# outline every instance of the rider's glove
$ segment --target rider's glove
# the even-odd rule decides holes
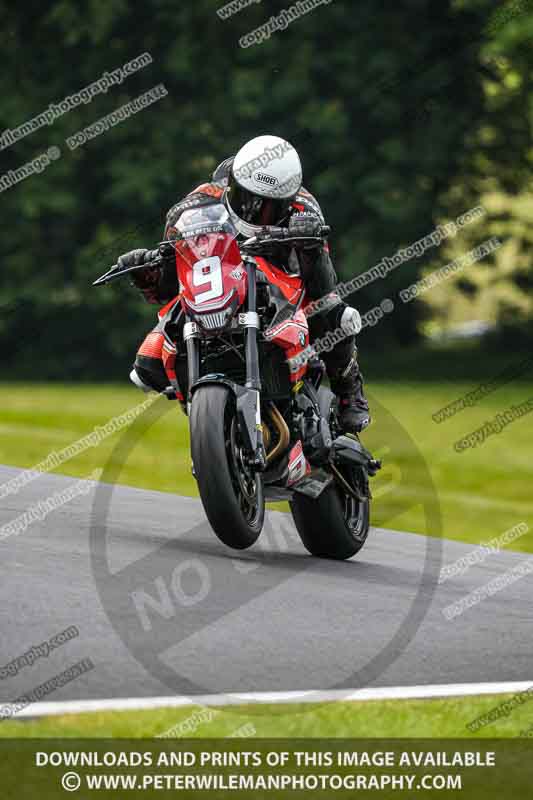
[[[288,231],[289,237],[299,238],[314,237],[320,237],[322,232],[323,222],[319,215],[310,212],[297,213],[292,215],[289,221]],[[312,243],[312,246],[317,246],[317,243]]]
[[[138,270],[130,273],[130,279],[133,285],[142,292],[147,302],[154,304],[159,302],[158,295],[158,288],[161,272],[159,267],[148,267],[143,270]],[[143,265],[148,249],[136,249],[120,256],[117,262],[118,270]]]
[[[340,321],[340,327],[346,334],[353,335],[358,334],[362,328],[362,321],[359,312],[354,308],[347,305],[342,314]]]
[[[316,214],[311,211],[304,211],[299,214],[293,214],[289,221],[289,236],[303,240],[292,244],[298,250],[313,250],[322,247],[321,241],[313,241],[313,238],[318,240],[322,233],[322,228],[324,221]],[[309,237],[314,237],[309,241],[304,241]]]
[[[143,248],[141,249],[136,249],[122,255],[118,258],[117,265],[119,271],[125,269],[140,265],[144,263],[145,256],[148,251]]]

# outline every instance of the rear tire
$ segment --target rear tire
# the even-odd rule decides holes
[[[195,474],[204,510],[217,537],[226,545],[235,549],[245,549],[254,544],[261,532],[263,526],[265,507],[262,479],[260,475],[249,470],[242,458],[242,450],[237,423],[234,397],[228,388],[220,385],[206,385],[198,388],[193,395],[190,416],[191,450]]]
[[[296,495],[290,503],[292,515],[299,535],[305,547],[313,556],[338,560],[346,560],[357,554],[366,542],[370,525],[369,500],[359,501],[343,493],[336,484],[332,484],[315,500],[303,495]]]

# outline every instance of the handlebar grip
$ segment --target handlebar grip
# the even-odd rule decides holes
[[[258,236],[260,242],[262,238],[269,239],[284,239],[288,238],[289,232],[287,228],[283,228],[275,226],[265,226],[262,231]]]
[[[268,227],[268,233],[270,237],[277,239],[290,239],[295,238],[290,232],[288,228],[274,227]],[[316,238],[324,238],[328,236],[331,231],[331,227],[327,225],[324,225],[320,227],[319,237]]]

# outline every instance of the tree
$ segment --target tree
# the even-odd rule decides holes
[[[447,207],[442,199],[446,189],[460,180],[469,151],[468,132],[479,129],[484,113],[480,56],[485,10],[422,0],[379,8],[370,0],[339,0],[316,8],[254,47],[240,48],[239,39],[287,7],[287,0],[251,5],[225,21],[217,15],[218,0],[184,3],[156,0],[132,8],[120,0],[78,8],[68,0],[29,2],[0,9],[4,63],[11,65],[0,73],[0,130],[13,129],[143,53],[151,53],[154,62],[0,152],[0,177],[57,146],[62,155],[43,170],[0,193],[3,239],[0,299],[4,352],[10,374],[65,378],[121,376],[155,314],[127,287],[93,290],[90,282],[130,246],[153,246],[160,240],[165,212],[178,198],[207,178],[216,164],[252,136],[268,131],[289,138],[302,152],[307,186],[318,196],[333,230],[332,247],[340,279],[348,279],[429,232]],[[169,95],[70,152],[65,140],[160,83]],[[415,261],[350,298],[364,312],[415,279],[423,263]],[[366,341],[408,343],[416,339],[419,310],[399,307]]]

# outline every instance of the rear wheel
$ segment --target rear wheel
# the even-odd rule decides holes
[[[344,469],[341,474],[346,482],[357,487],[358,494],[367,499],[359,499],[348,492],[337,478],[316,500],[297,493],[290,504],[292,515],[299,535],[306,549],[314,556],[339,560],[345,560],[357,554],[366,542],[370,526],[370,504],[367,477],[360,471]],[[319,399],[321,412],[329,421],[333,437],[341,432],[338,420],[338,412],[337,401],[333,393],[323,387],[319,388]]]
[[[193,396],[190,417],[191,448],[195,474],[203,506],[209,521],[217,537],[227,546],[237,549],[244,549],[251,546],[257,539],[263,527],[265,508],[262,479],[248,464],[237,422],[234,397],[226,387],[218,385],[207,385],[197,389]]]
[[[366,542],[370,525],[369,499],[360,500],[348,494],[335,483],[331,485],[315,500],[303,495],[296,495],[290,504],[293,518],[300,537],[307,550],[314,556],[339,560],[344,560],[356,555]]]

